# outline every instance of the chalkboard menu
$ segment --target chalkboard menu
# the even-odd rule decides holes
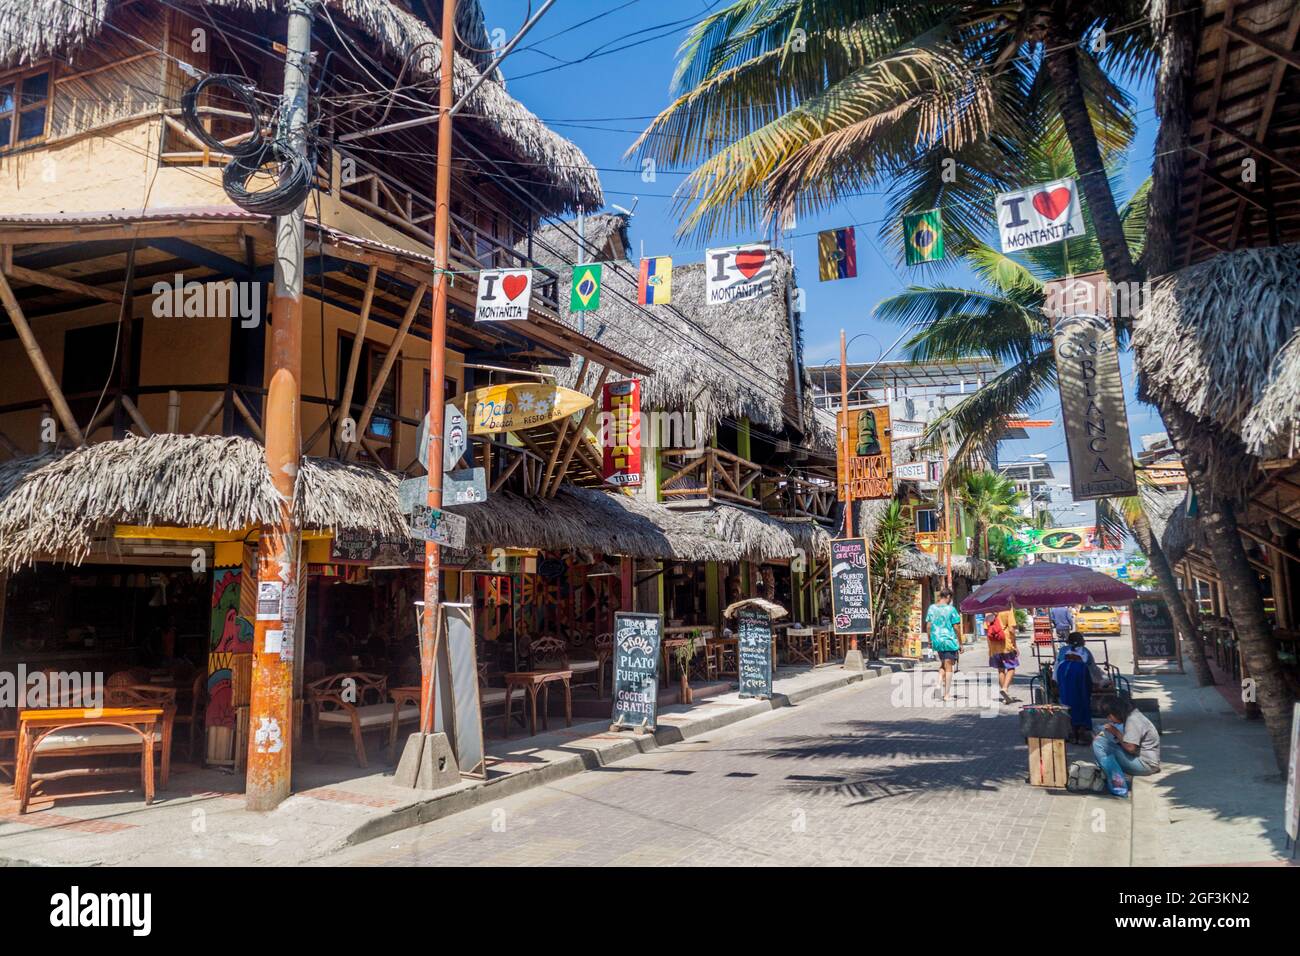
[[[354,563],[388,565],[422,565],[424,558],[424,543],[404,535],[394,535],[359,529],[338,529],[331,543],[331,561],[339,563]]]
[[[657,716],[658,672],[663,626],[658,615],[620,612],[615,614],[613,649],[613,711],[612,726],[655,728]]]
[[[1179,657],[1176,633],[1168,606],[1162,599],[1138,599],[1131,604],[1131,612],[1135,657],[1139,659],[1168,660]]]
[[[871,606],[867,543],[862,537],[831,540],[831,582],[834,632],[841,634],[870,634],[873,630]]]
[[[738,631],[739,697],[772,698],[772,630],[771,619],[768,613],[758,608],[742,608],[737,611]]]

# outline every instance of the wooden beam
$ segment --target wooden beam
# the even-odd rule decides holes
[[[151,437],[154,433],[133,401],[127,395],[123,394],[119,396],[119,402],[121,406],[128,414],[137,427],[142,431],[144,437]]]
[[[545,486],[549,487],[553,479],[553,472],[561,451],[570,421],[573,416],[566,416],[559,424],[555,442],[545,468],[543,481]],[[578,375],[574,381],[580,389],[589,365],[589,359],[584,357]]]
[[[578,445],[583,439],[592,415],[598,406],[596,399],[601,393],[610,370],[608,366],[603,366],[601,374],[593,391],[593,403],[587,407],[581,421],[568,444],[561,464],[549,488],[543,487],[544,497],[553,497],[557,493]]]
[[[190,433],[198,435],[203,433],[211,422],[221,413],[224,407],[225,397],[224,393],[217,397],[212,405],[202,418],[198,421]]]
[[[356,442],[349,449],[347,455],[349,459],[354,457],[367,428],[380,395],[399,356],[412,323],[419,309],[428,286],[428,282],[421,282],[412,297],[408,306],[401,325],[396,332],[377,377],[372,386],[357,426]]]
[[[1274,43],[1270,40],[1231,24],[1225,24],[1222,28],[1224,32],[1233,37],[1249,44],[1300,70],[1300,53],[1285,48]]]
[[[1215,130],[1232,139],[1278,166],[1300,177],[1300,165],[1288,160],[1272,149],[1230,126],[1217,120],[1210,120],[1210,126]]]
[[[84,444],[85,440],[81,432],[35,336],[30,327],[7,279],[0,273],[0,299],[26,350],[30,361],[68,435],[73,438],[76,445]]]
[[[342,432],[344,421],[349,418],[353,394],[371,308],[374,300],[375,288],[379,266],[372,264],[369,268],[363,301],[349,362],[348,370],[337,413],[339,432],[337,439],[341,448],[343,444]],[[323,341],[321,347],[326,348]]]

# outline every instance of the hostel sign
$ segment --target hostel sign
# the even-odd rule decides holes
[[[869,408],[850,409],[847,413],[839,412],[840,435],[847,426],[847,442],[842,437],[837,456],[837,482],[840,500],[845,500],[846,492],[852,500],[890,498],[893,494],[893,480],[890,417],[888,405]]]
[[[1097,315],[1067,315],[1058,319],[1053,333],[1063,420],[1070,462],[1072,494],[1077,501],[1136,494],[1137,488],[1131,452],[1122,380],[1114,331],[1109,321]]]

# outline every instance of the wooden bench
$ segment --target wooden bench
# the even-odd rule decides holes
[[[319,737],[322,728],[348,729],[351,734],[359,767],[368,768],[368,762],[364,742],[365,732],[388,731],[390,755],[395,752],[399,724],[419,719],[419,688],[397,688],[392,700],[388,701],[387,678],[381,675],[359,672],[347,672],[331,675],[308,684],[308,701],[312,719],[313,743],[318,761],[321,756]]]

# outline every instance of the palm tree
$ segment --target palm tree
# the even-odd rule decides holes
[[[967,474],[964,483],[958,491],[958,498],[966,515],[973,523],[973,537],[980,557],[987,559],[989,555],[989,531],[994,530],[1007,534],[1025,524],[1026,519],[1018,507],[1025,497],[1008,477],[996,472],[980,471]]]
[[[663,164],[695,167],[679,193],[683,233],[702,234],[769,223],[790,213],[812,214],[881,182],[895,183],[891,202],[897,212],[946,206],[946,230],[959,241],[979,233],[993,193],[1018,183],[1023,147],[1052,132],[1067,137],[1079,160],[1083,194],[1089,201],[1115,210],[1103,160],[1128,143],[1134,126],[1129,96],[1111,79],[1110,70],[1142,77],[1154,66],[1151,31],[1142,0],[1100,0],[1088,5],[1026,0],[914,3],[901,0],[735,0],[694,27],[681,48],[670,102],[628,151]],[[1099,216],[1103,247],[1123,242],[1118,225],[1103,208]],[[1116,266],[1132,265],[1126,246]]]
[[[1085,208],[1085,234],[1079,238],[1027,250],[1019,255],[1008,255],[975,238],[958,251],[983,281],[986,288],[926,287],[914,286],[879,303],[876,316],[919,329],[906,344],[913,362],[992,358],[1007,366],[998,376],[933,422],[926,439],[933,443],[944,429],[955,435],[951,485],[996,440],[1008,417],[1026,413],[1056,386],[1056,368],[1047,303],[1046,282],[1068,276],[1102,269],[1102,247]],[[1075,171],[1069,148],[1059,139],[1028,146],[1023,164],[1024,181],[1041,181],[1072,176]],[[1130,198],[1120,216],[1126,239],[1135,256],[1141,254],[1150,184],[1148,179]]]
[[[1097,501],[1097,522],[1103,536],[1122,541],[1125,531],[1131,533],[1148,561],[1168,605],[1175,625],[1191,658],[1198,685],[1207,687],[1215,682],[1200,641],[1166,555],[1153,529],[1141,494],[1118,499],[1101,499]]]

